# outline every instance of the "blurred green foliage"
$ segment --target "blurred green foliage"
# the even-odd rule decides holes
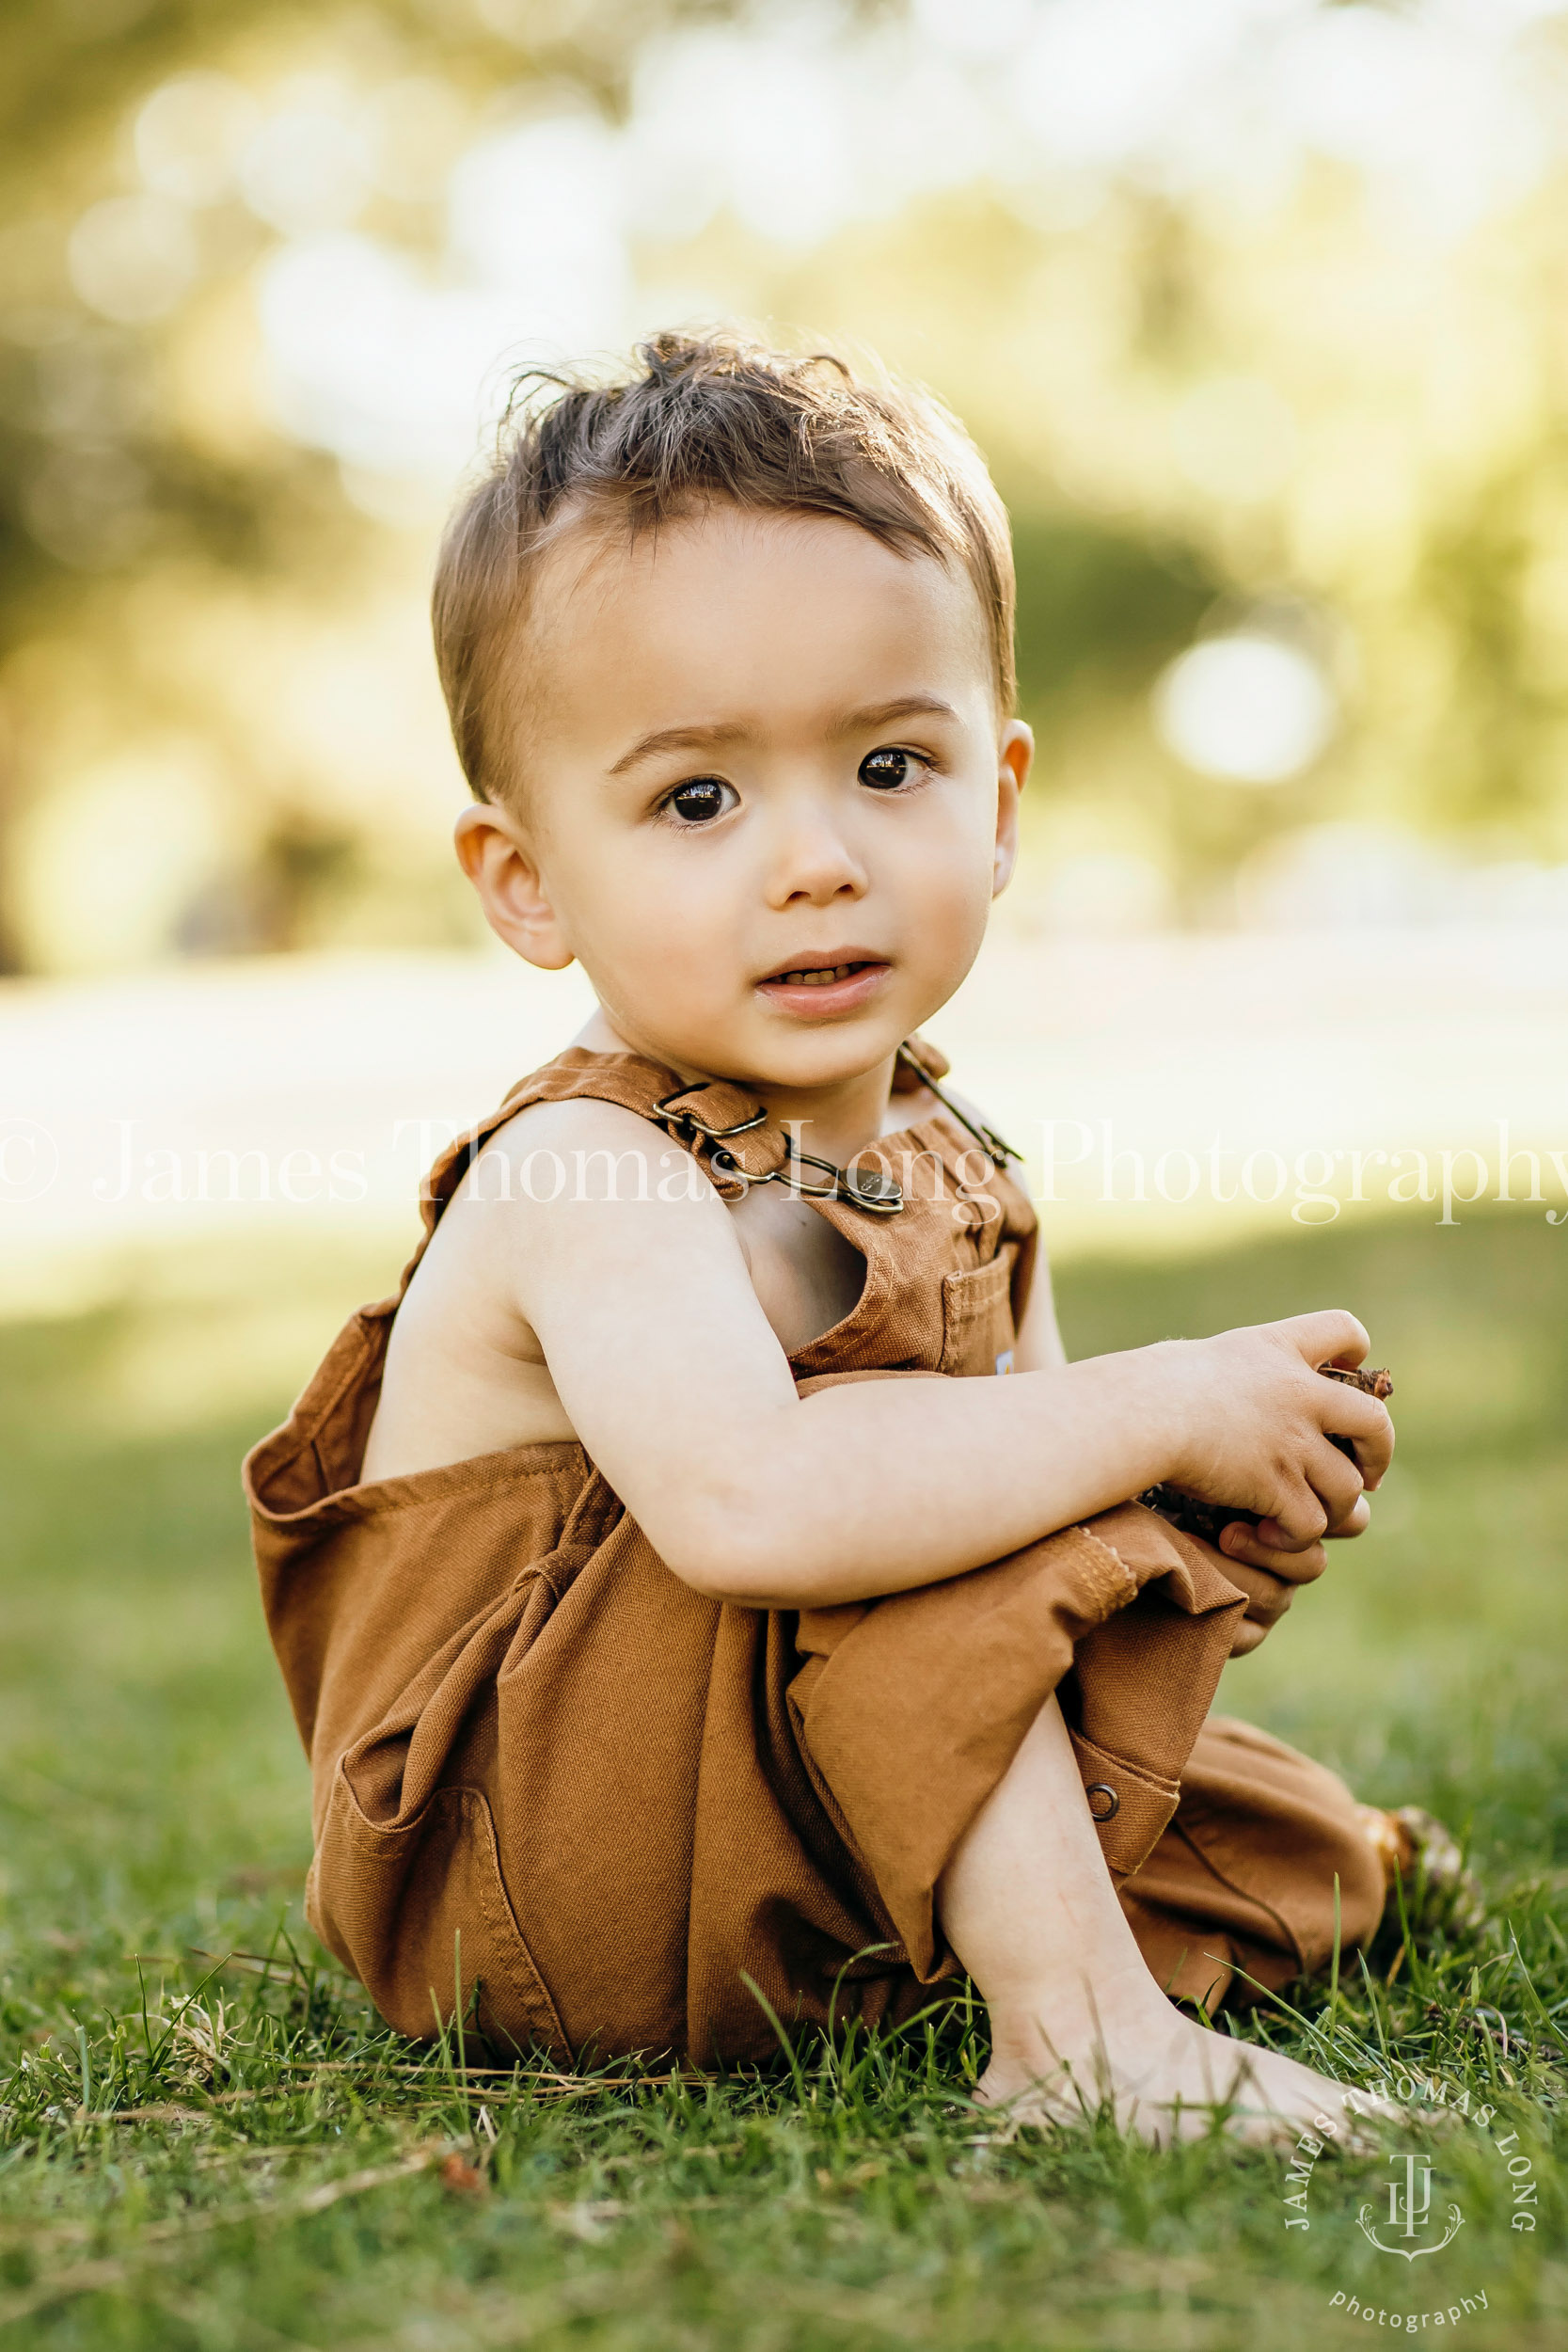
[[[989,451],[1017,521],[1022,700],[1044,748],[1025,884],[1107,850],[1143,866],[1166,915],[1228,920],[1258,859],[1325,820],[1448,834],[1461,862],[1568,861],[1568,480],[1559,291],[1568,250],[1561,159],[1553,149],[1513,198],[1449,228],[1413,183],[1399,201],[1339,159],[1309,153],[1260,195],[1197,176],[1182,185],[1127,166],[1092,187],[1039,153],[796,237],[747,226],[731,200],[691,231],[625,210],[637,319],[731,315],[872,348],[950,400]],[[216,72],[263,114],[330,84],[348,115],[416,82],[451,111],[455,153],[536,118],[626,123],[650,44],[679,30],[762,23],[743,0],[376,0],[309,10],[293,0],[19,0],[0,16],[0,969],[114,969],[153,956],[335,943],[448,946],[474,935],[443,846],[457,783],[422,643],[420,610],[436,517],[395,482],[361,480],[277,407],[260,305],[267,265],[296,238],[238,188],[189,209],[190,284],[143,317],[84,283],[74,239],[95,211],[146,191],[140,110],[176,76]],[[1150,688],[1196,637],[1288,608],[1299,617],[1340,712],[1328,747],[1271,792],[1238,788],[1177,758],[1151,716]],[[354,230],[429,294],[462,280],[445,240],[446,178],[369,193]],[[902,0],[840,0],[784,29],[905,24]],[[1548,84],[1564,63],[1566,17],[1521,32],[1520,67]]]
[[[1142,686],[1158,667],[1186,645],[1225,584],[1212,561],[1197,548],[1094,520],[1082,514],[1044,511],[1017,501],[1013,548],[1018,573],[1018,644],[1021,701],[1048,724],[1063,698]]]
[[[172,73],[216,67],[258,73],[360,63],[375,74],[439,72],[477,107],[532,87],[578,88],[606,108],[620,105],[638,45],[660,25],[729,14],[729,0],[544,0],[492,16],[443,0],[376,0],[375,7],[310,10],[277,0],[14,0],[0,15],[0,974],[28,962],[5,870],[8,834],[19,815],[52,781],[39,755],[27,686],[13,690],[9,729],[3,689],[7,656],[49,633],[81,646],[111,684],[124,733],[168,721],[169,691],[127,652],[119,620],[127,596],[151,568],[175,566],[350,594],[375,533],[345,505],[332,460],[277,433],[258,434],[233,452],[214,447],[170,395],[166,324],[123,325],[87,313],[71,285],[66,249],[71,218],[134,179],[126,160],[129,112]],[[190,926],[196,946],[295,945],[327,872],[351,891],[356,864],[351,833],[301,816],[284,778],[273,780],[277,814],[257,830],[235,937],[226,939],[222,899]],[[267,242],[261,226],[231,206],[221,220],[219,279],[240,279]],[[427,229],[412,206],[395,228],[418,245]]]

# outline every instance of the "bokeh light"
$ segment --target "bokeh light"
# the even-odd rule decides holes
[[[139,323],[159,319],[173,310],[194,283],[199,267],[197,239],[186,210],[166,197],[145,195],[106,199],[89,208],[76,224],[70,240],[71,277],[75,289],[91,310],[118,322]]]
[[[240,181],[245,201],[260,219],[287,237],[301,237],[348,227],[359,214],[369,192],[368,160],[353,94],[329,82],[309,83],[291,93],[289,101],[266,117],[245,147],[240,164]]]
[[[1204,642],[1179,657],[1163,675],[1156,689],[1155,707],[1162,736],[1177,756],[1200,773],[1240,784],[1275,786],[1297,775],[1323,753],[1334,726],[1334,701],[1323,674],[1304,650],[1265,636],[1239,633]]]
[[[177,74],[154,90],[135,115],[133,147],[142,181],[152,192],[188,206],[204,207],[218,203],[233,192],[237,164],[260,128],[262,113],[255,97],[231,76],[206,70]]]

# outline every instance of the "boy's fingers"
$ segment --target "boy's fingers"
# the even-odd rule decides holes
[[[1381,1484],[1390,1465],[1395,1448],[1395,1433],[1391,1422],[1385,1412],[1382,1425],[1364,1433],[1337,1430],[1337,1434],[1350,1437],[1354,1449],[1354,1458],[1363,1486],[1373,1489]]]
[[[1295,1494],[1259,1524],[1258,1537],[1267,1548],[1298,1552],[1323,1536],[1330,1518],[1317,1493],[1303,1479]]]
[[[1246,1596],[1248,1604],[1245,1613],[1247,1620],[1267,1626],[1275,1623],[1291,1606],[1294,1588],[1283,1579],[1242,1561],[1227,1561],[1227,1576],[1238,1591]]]
[[[1323,1572],[1327,1563],[1321,1539],[1298,1550],[1286,1550],[1260,1541],[1258,1529],[1246,1522],[1231,1522],[1221,1532],[1220,1548],[1227,1559],[1241,1567],[1259,1571],[1273,1581],[1291,1586],[1312,1581]]]
[[[1364,1494],[1344,1520],[1330,1526],[1325,1532],[1325,1540],[1356,1537],[1365,1531],[1370,1520],[1370,1508]]]
[[[1333,1404],[1323,1409],[1322,1423],[1324,1435],[1347,1438],[1352,1452],[1348,1453],[1336,1444],[1333,1448],[1340,1463],[1353,1470],[1354,1476],[1352,1498],[1365,1487],[1376,1487],[1386,1474],[1394,1452],[1394,1428],[1385,1406],[1377,1400],[1338,1389],[1338,1385],[1322,1381],[1320,1387],[1350,1397],[1349,1408]],[[1321,1482],[1319,1471],[1331,1480],[1337,1473],[1317,1454],[1307,1472],[1316,1489],[1328,1501],[1331,1489]]]
[[[1291,1318],[1291,1340],[1300,1348],[1305,1359],[1314,1367],[1326,1360],[1348,1369],[1357,1368],[1370,1351],[1370,1338],[1357,1318],[1345,1310],[1328,1310]]]
[[[1373,1438],[1393,1424],[1386,1403],[1347,1384],[1318,1375],[1316,1400],[1325,1427],[1354,1438]]]
[[[1260,1591],[1249,1597],[1249,1603],[1244,1614],[1245,1621],[1268,1629],[1279,1622],[1291,1605],[1294,1588],[1278,1580],[1270,1580],[1273,1589],[1269,1591]]]
[[[1365,1485],[1376,1486],[1386,1470],[1395,1446],[1394,1423],[1385,1403],[1345,1384],[1323,1379],[1317,1383],[1321,1392],[1318,1401],[1323,1429],[1352,1439]]]
[[[1303,1470],[1325,1514],[1324,1527],[1317,1532],[1325,1533],[1327,1528],[1338,1525],[1349,1517],[1362,1494],[1365,1483],[1357,1464],[1325,1441],[1321,1448],[1314,1448]]]

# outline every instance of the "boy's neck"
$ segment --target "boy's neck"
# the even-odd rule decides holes
[[[626,1037],[601,1007],[573,1041],[586,1050],[604,1053],[634,1052],[665,1063],[689,1084],[718,1081],[739,1084],[754,1094],[776,1123],[788,1127],[803,1150],[843,1167],[890,1128],[889,1109],[896,1056],[885,1056],[870,1068],[824,1087],[803,1088],[776,1085],[751,1075],[699,1070],[657,1050],[647,1041]]]

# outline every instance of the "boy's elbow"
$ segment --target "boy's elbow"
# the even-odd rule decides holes
[[[692,1513],[654,1539],[660,1555],[681,1581],[707,1599],[756,1609],[785,1608],[806,1605],[816,1579],[791,1527],[777,1525],[776,1515],[752,1505],[739,1512],[719,1509]]]
[[[680,1581],[704,1598],[719,1604],[760,1610],[794,1605],[784,1600],[776,1593],[736,1576],[732,1569],[728,1572],[707,1567],[697,1569],[683,1565],[673,1568]]]

